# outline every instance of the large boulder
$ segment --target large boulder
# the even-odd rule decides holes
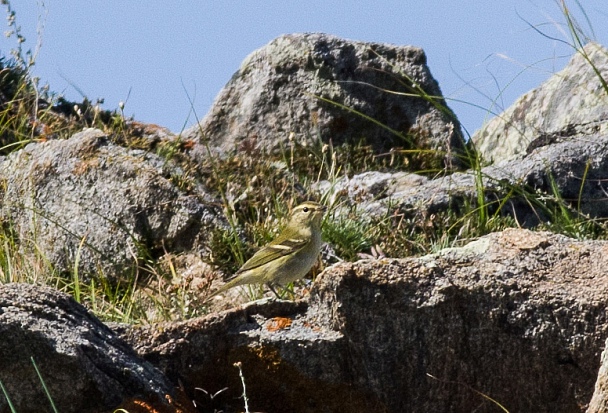
[[[51,412],[51,402],[45,392],[45,385],[56,408],[63,413],[109,412],[121,406],[131,408],[138,404],[152,406],[164,412],[175,412],[180,411],[169,400],[176,400],[174,387],[158,370],[138,357],[134,351],[111,330],[70,297],[51,288],[25,284],[0,284],[0,380],[15,410],[20,413]],[[0,412],[10,411],[4,394],[0,393]]]
[[[575,54],[565,68],[551,77],[539,87],[523,95],[509,108],[491,120],[473,135],[472,139],[476,148],[487,161],[500,161],[518,154],[525,154],[539,146],[545,145],[566,137],[578,136],[584,139],[585,135],[603,134],[608,132],[608,92],[605,81],[608,77],[608,50],[596,43],[590,43]]]
[[[365,142],[379,152],[385,152],[394,147],[437,149],[439,159],[459,153],[464,146],[460,126],[452,112],[446,107],[438,84],[430,73],[423,50],[415,47],[352,41],[324,34],[292,34],[282,36],[249,55],[217,97],[210,111],[199,124],[186,131],[184,135],[200,139],[202,143],[225,150],[255,146],[267,149],[288,148],[290,137],[299,143],[308,143],[319,137],[326,143],[331,140],[333,144]],[[199,151],[206,153],[205,145],[199,145]],[[398,137],[391,129],[408,138]]]
[[[121,332],[143,357],[163,370],[172,380],[181,382],[192,397],[209,408],[233,411],[243,408],[241,380],[234,364],[241,361],[250,408],[259,411],[286,412],[339,412],[362,411],[389,412],[490,412],[501,411],[496,402],[513,412],[581,412],[590,401],[608,328],[605,312],[608,299],[608,243],[603,241],[578,241],[558,235],[514,229],[488,235],[462,248],[446,250],[420,258],[372,260],[338,264],[321,273],[306,302],[256,302],[229,311],[182,323],[126,328]]]
[[[101,274],[113,279],[133,272],[140,258],[157,258],[166,251],[177,253],[187,251],[203,252],[209,239],[209,230],[224,223],[219,211],[206,201],[204,192],[189,193],[180,188],[180,176],[183,172],[169,161],[144,150],[125,148],[112,143],[104,133],[95,129],[88,129],[65,140],[55,140],[31,144],[5,158],[0,165],[2,207],[0,211],[4,224],[15,233],[24,250],[41,254],[44,261],[50,262],[58,272],[73,271],[79,257],[79,275]]]

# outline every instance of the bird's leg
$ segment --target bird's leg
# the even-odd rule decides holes
[[[277,292],[269,282],[267,285],[270,290],[274,293],[277,299],[281,299],[284,297],[278,293]]]

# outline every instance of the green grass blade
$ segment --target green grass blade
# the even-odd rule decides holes
[[[16,411],[13,405],[3,384],[1,380],[0,383],[0,388],[6,399],[11,413],[16,413]]]
[[[51,396],[49,391],[44,381],[36,363],[33,357],[31,357],[31,360],[34,367],[41,383],[46,395],[48,400],[49,400],[51,407],[54,413],[59,413],[59,412],[54,403]]]

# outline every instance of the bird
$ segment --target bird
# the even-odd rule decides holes
[[[207,297],[206,301],[219,294],[237,286],[249,284],[267,284],[272,290],[272,284],[284,285],[304,277],[310,270],[317,260],[322,245],[321,230],[322,220],[326,207],[316,202],[307,201],[294,208],[287,225],[275,239],[255,253],[224,285]]]

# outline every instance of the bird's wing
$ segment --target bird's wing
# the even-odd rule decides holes
[[[306,239],[287,238],[283,239],[280,236],[269,244],[258,251],[238,270],[236,274],[262,266],[268,263],[288,254],[295,253],[303,248],[307,243]]]

